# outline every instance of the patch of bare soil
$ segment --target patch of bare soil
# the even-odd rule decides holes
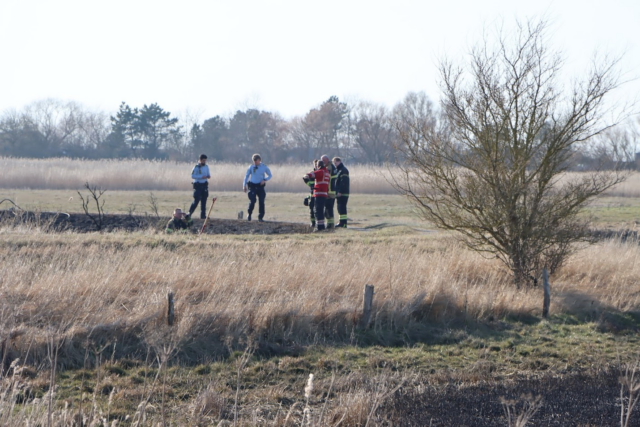
[[[8,209],[10,210],[0,210],[0,223],[16,226],[25,225],[38,227],[47,231],[60,232],[73,232],[82,233],[99,231],[104,232],[123,231],[130,232],[149,229],[163,231],[170,218],[160,218],[153,216],[149,216],[121,214],[106,214],[102,216],[95,215],[91,217],[82,213],[35,212]],[[209,234],[302,234],[311,232],[309,225],[299,223],[275,222],[267,221],[263,222],[212,218],[207,221],[204,233]],[[194,219],[192,227],[184,232],[195,234],[199,233],[205,220]]]
[[[507,426],[501,398],[517,402],[516,411],[520,412],[524,401],[523,396],[541,396],[541,405],[526,426],[619,426],[620,412],[620,385],[618,381],[619,372],[604,372],[590,375],[579,374],[512,380],[468,385],[462,384],[430,385],[398,391],[381,409],[392,419],[402,420],[402,426]],[[640,413],[634,413],[629,425],[640,426]]]

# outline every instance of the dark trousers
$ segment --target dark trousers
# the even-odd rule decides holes
[[[314,197],[315,200],[314,205],[314,210],[315,216],[317,223],[317,230],[325,230],[325,215],[324,217],[325,209],[325,204],[328,199],[325,197]]]
[[[248,199],[249,197],[248,215],[251,215],[254,209],[257,197],[258,201],[259,209],[259,214],[258,218],[261,219],[265,216],[265,200],[266,194],[265,187],[261,185],[257,184],[248,183]]]
[[[193,186],[194,187],[193,196],[194,199],[189,209],[190,216],[196,209],[199,203],[201,207],[201,218],[206,218],[206,206],[208,195],[208,183],[194,183]]]
[[[315,207],[315,198],[311,196],[310,198],[309,196],[309,203],[310,217],[311,225],[314,226],[316,225],[316,221],[314,209]]]
[[[326,198],[325,207],[325,216],[327,224],[330,227],[334,225],[334,209],[335,199],[333,198]]]
[[[349,197],[347,196],[341,196],[336,198],[337,204],[337,209],[339,217],[339,222],[338,227],[342,227],[347,228],[347,205]]]

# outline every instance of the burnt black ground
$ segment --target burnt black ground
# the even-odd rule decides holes
[[[38,226],[48,231],[59,232],[72,232],[81,233],[101,231],[106,232],[120,231],[131,232],[150,229],[163,231],[170,218],[137,215],[119,214],[107,214],[101,217],[93,213],[93,218],[83,213],[68,213],[36,212],[13,210],[0,210],[0,222],[5,224]],[[268,221],[264,222],[213,218],[208,221],[204,233],[210,234],[302,234],[311,232],[309,225],[299,223],[275,222]],[[201,230],[204,220],[194,218],[193,225],[188,233],[196,234]]]
[[[620,426],[620,385],[617,372],[603,372],[594,374],[579,374],[560,376],[549,375],[544,377],[486,382],[472,385],[450,383],[433,385],[427,384],[420,388],[414,387],[399,390],[392,399],[388,400],[379,413],[384,414],[397,425],[410,426],[472,426],[476,427],[508,425],[500,398],[512,399],[521,403],[516,408],[522,408],[522,395],[542,396],[542,403],[539,409],[526,425],[531,426]],[[640,415],[636,409],[629,425],[640,426]]]

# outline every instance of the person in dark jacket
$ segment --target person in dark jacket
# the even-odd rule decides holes
[[[328,155],[322,155],[321,159],[327,169],[330,173],[330,180],[327,198],[325,205],[325,214],[327,229],[333,229],[335,224],[334,215],[334,208],[336,196],[335,185],[336,187],[336,178],[337,170],[335,166],[331,161]]]
[[[336,192],[337,208],[339,216],[339,222],[337,227],[347,228],[347,206],[349,195],[350,182],[349,179],[349,172],[342,162],[341,158],[337,157],[333,157],[333,163],[337,170],[336,174],[335,187]]]
[[[174,210],[173,218],[167,224],[165,232],[169,234],[178,231],[184,230],[188,230],[192,224],[192,220],[190,216],[184,213],[181,209],[178,208]]]

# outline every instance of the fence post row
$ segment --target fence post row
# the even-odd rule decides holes
[[[168,312],[167,321],[169,326],[172,326],[174,322],[175,317],[174,304],[174,296],[173,292],[169,292],[168,295]]]
[[[364,288],[363,301],[363,309],[361,321],[361,328],[367,328],[370,322],[373,304],[374,289],[373,285],[366,284]],[[170,327],[174,324],[175,317],[174,300],[174,296],[173,292],[168,292],[168,303],[167,322]]]
[[[372,311],[374,291],[374,286],[372,285],[366,284],[364,288],[363,301],[363,310],[361,322],[361,327],[366,329],[369,325]]]
[[[549,281],[548,272],[546,268],[544,268],[542,274],[544,294],[543,309],[542,314],[543,318],[547,318],[549,313],[550,299],[550,286]]]

